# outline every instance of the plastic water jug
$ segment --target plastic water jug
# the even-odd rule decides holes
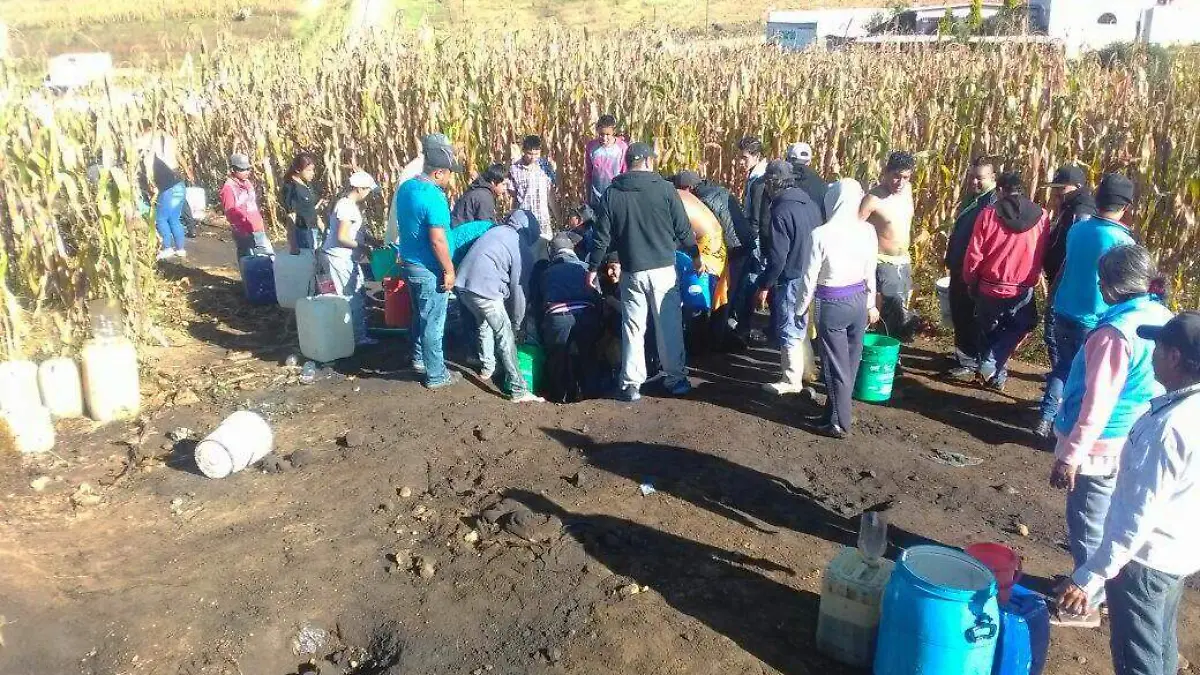
[[[74,359],[63,357],[46,360],[38,367],[38,382],[42,400],[54,418],[61,419],[83,417],[84,411],[82,381],[78,365]]]
[[[681,284],[684,308],[689,311],[696,312],[708,311],[712,306],[711,277],[706,273],[697,274],[690,271]]]
[[[0,410],[7,410],[18,411],[41,405],[38,383],[38,366],[31,361],[23,360],[0,362]]]
[[[845,664],[863,668],[871,664],[874,656],[883,594],[895,564],[885,558],[868,563],[857,549],[845,546],[824,571],[816,637],[817,649]]]
[[[1050,618],[1044,597],[1019,585],[1012,587],[1011,598],[1000,606],[1000,618],[1001,624],[993,675],[1040,675],[1045,665],[1050,639]]]
[[[185,200],[193,218],[197,220],[203,220],[207,214],[207,207],[206,194],[204,188],[198,187],[187,187],[185,190]]]
[[[140,409],[140,385],[136,349],[132,342],[123,337],[92,339],[83,346],[81,358],[84,398],[89,416],[100,423],[135,417]]]
[[[4,450],[8,446],[23,454],[37,454],[50,451],[55,443],[55,431],[50,411],[42,405],[30,405],[20,410],[0,410],[0,450]]]
[[[407,328],[411,327],[412,311],[411,298],[407,284],[400,278],[387,277],[382,281],[385,294],[385,325],[392,328]]]
[[[216,429],[197,444],[195,450],[195,460],[198,468],[209,478],[222,478],[242,470],[264,458],[273,448],[273,431],[265,420],[254,412],[242,410],[229,415]]]
[[[992,574],[983,564],[959,550],[938,546],[917,546],[908,549],[901,555],[887,585],[884,595],[874,670],[874,675],[991,675],[999,632],[999,614],[996,583]]]
[[[951,280],[950,276],[940,278],[935,282],[935,286],[939,309],[939,316],[941,323],[944,327],[952,327],[953,323],[949,291]]]
[[[313,294],[315,290],[316,262],[315,254],[312,250],[301,249],[299,255],[282,254],[275,256],[273,263],[274,287],[278,304],[283,308],[294,309],[298,300]]]
[[[246,298],[251,304],[260,305],[268,305],[277,303],[275,287],[275,282],[272,256],[263,256],[253,255],[241,258],[239,262]]]
[[[351,356],[354,352],[355,344],[348,297],[336,295],[322,295],[300,299],[296,305],[296,317],[300,348],[304,356],[317,362],[324,363]]]

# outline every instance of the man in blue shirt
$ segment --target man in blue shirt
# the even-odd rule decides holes
[[[1096,192],[1097,215],[1075,224],[1067,234],[1066,257],[1055,287],[1051,292],[1054,317],[1054,338],[1059,359],[1047,376],[1046,389],[1041,408],[1041,418],[1033,433],[1042,438],[1050,438],[1053,423],[1062,399],[1064,384],[1076,355],[1109,306],[1102,297],[1099,286],[1099,260],[1112,248],[1136,243],[1128,228],[1121,222],[1133,201],[1134,185],[1127,177],[1109,173],[1103,178]]]
[[[409,285],[414,310],[411,331],[413,347],[413,369],[424,376],[424,385],[430,389],[439,389],[461,381],[461,375],[449,372],[444,361],[443,342],[448,296],[455,284],[456,278],[446,233],[451,224],[451,213],[445,190],[451,183],[454,172],[462,172],[462,167],[455,157],[453,148],[435,134],[423,139],[424,168],[421,174],[403,183],[394,196],[393,211],[397,221],[401,246],[402,276]]]

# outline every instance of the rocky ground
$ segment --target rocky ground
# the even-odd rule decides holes
[[[1022,553],[1030,583],[1038,587],[1070,566],[1063,548],[1063,496],[1046,485],[1051,459],[1025,434],[1041,384],[1034,368],[1018,367],[1009,396],[939,382],[933,375],[946,364],[931,342],[907,348],[898,396],[887,406],[860,405],[855,437],[843,443],[812,436],[796,427],[805,404],[773,400],[758,387],[773,376],[769,352],[701,359],[694,367],[696,393],[683,399],[650,396],[636,407],[605,400],[566,406],[513,406],[476,379],[444,392],[428,393],[404,369],[402,342],[390,341],[303,384],[285,359],[298,351],[287,313],[244,306],[231,262],[233,246],[206,231],[186,266],[169,266],[193,313],[150,357],[143,418],[101,427],[82,421],[61,424],[56,454],[37,458],[0,457],[0,669],[3,675],[155,673],[194,675],[509,673],[854,673],[813,649],[821,571],[840,545],[853,543],[857,517],[867,507],[891,500],[892,542],[901,546],[928,541],[960,546],[979,541],[1002,541]],[[261,412],[274,427],[277,451],[264,465],[217,481],[201,476],[190,458],[193,441],[240,407]],[[1055,630],[1047,673],[1068,675],[1111,673],[1105,631]],[[1191,591],[1180,618],[1183,655],[1200,656],[1200,612]],[[982,461],[963,468],[942,463],[951,452]]]

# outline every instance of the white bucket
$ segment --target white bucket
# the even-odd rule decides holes
[[[20,410],[0,410],[0,439],[3,439],[0,448],[9,443],[14,444],[17,451],[22,454],[38,454],[50,451],[55,444],[55,430],[49,409],[39,405],[32,405]]]
[[[953,327],[952,316],[949,293],[951,277],[947,276],[937,280],[935,284],[940,313],[940,320],[943,326],[948,327]]]
[[[189,208],[193,218],[197,220],[204,220],[207,214],[207,210],[206,193],[203,187],[187,187],[185,190],[185,200]]]
[[[197,444],[195,451],[195,461],[202,473],[211,478],[222,478],[247,468],[267,455],[273,448],[273,432],[268,423],[260,416],[250,411],[237,411],[224,420],[213,432]]]
[[[82,417],[84,413],[83,390],[79,366],[74,359],[66,357],[48,359],[39,365],[38,380],[42,399],[54,418],[61,419]]]

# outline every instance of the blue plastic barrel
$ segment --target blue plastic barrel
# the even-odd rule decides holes
[[[1044,597],[1019,585],[1015,585],[1008,601],[1000,606],[1000,634],[992,675],[1040,675],[1045,665],[1050,636],[1050,618]]]
[[[907,550],[900,556],[884,594],[879,636],[874,668],[875,675],[991,675],[999,630],[996,580],[989,569],[962,551],[939,546],[916,546]]]
[[[276,295],[273,264],[273,256],[265,256],[253,255],[240,258],[239,263],[246,298],[251,304],[262,305],[276,304],[277,300]]]

